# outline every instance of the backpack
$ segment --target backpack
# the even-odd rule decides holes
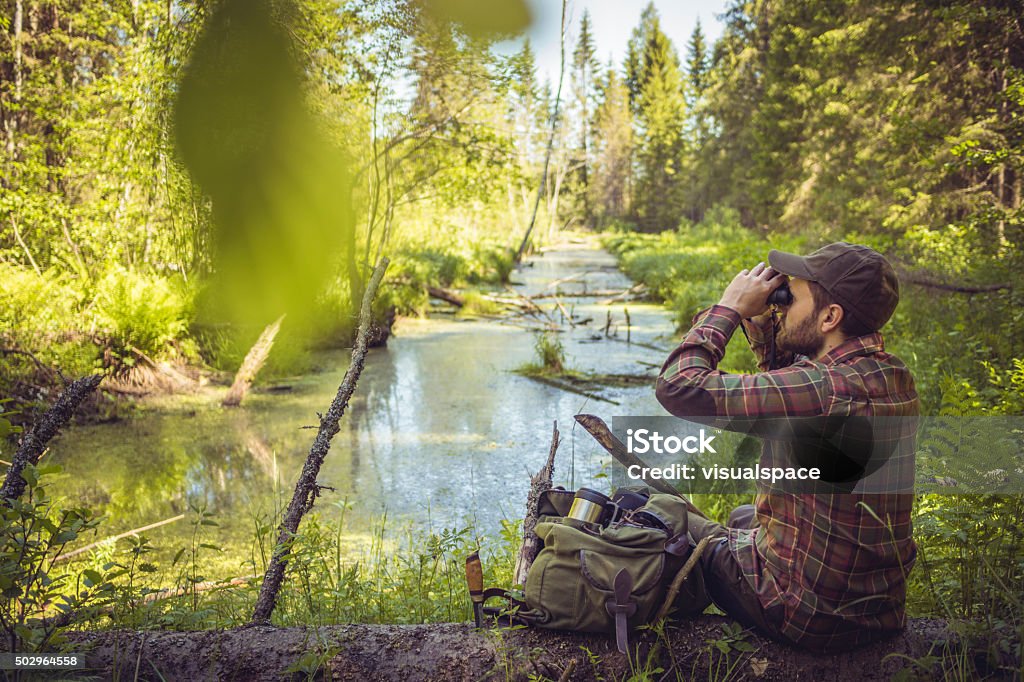
[[[505,610],[488,607],[483,610],[492,615],[511,612],[510,622],[546,628],[590,632],[615,632],[619,651],[627,653],[628,630],[650,622],[663,606],[670,586],[691,553],[691,542],[687,530],[687,505],[681,497],[660,493],[651,493],[647,488],[630,488],[648,497],[645,504],[633,510],[615,510],[611,521],[604,525],[584,522],[567,516],[575,493],[554,488],[542,494],[539,501],[539,519],[534,531],[543,542],[543,547],[529,569],[524,592],[513,595],[503,590],[486,590],[484,598],[499,596],[510,600]]]

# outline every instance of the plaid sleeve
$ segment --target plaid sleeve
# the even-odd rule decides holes
[[[739,314],[730,308],[716,305],[698,315],[693,326],[665,362],[657,383],[656,394],[660,403],[673,415],[681,417],[755,418],[820,415],[828,402],[828,383],[825,379],[822,364],[805,359],[786,368],[749,375],[725,373],[716,369],[724,354],[729,339],[741,322]]]

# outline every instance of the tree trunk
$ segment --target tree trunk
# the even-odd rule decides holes
[[[19,445],[0,491],[0,504],[8,506],[23,493],[27,482],[20,475],[27,465],[36,465],[45,450],[48,443],[71,418],[75,409],[97,388],[102,379],[102,375],[91,375],[79,379],[71,383],[59,397],[56,402],[27,433]]]
[[[71,651],[84,652],[88,670],[102,679],[262,681],[292,679],[296,669],[318,679],[382,681],[409,680],[457,681],[486,679],[525,680],[531,675],[557,680],[575,660],[573,671],[564,678],[579,681],[625,679],[631,675],[630,661],[615,650],[614,636],[563,632],[535,628],[475,630],[470,623],[414,625],[343,625],[309,628],[248,627],[224,631],[179,632],[165,631],[67,632]],[[934,642],[957,642],[943,620],[911,619],[905,632],[894,638],[839,655],[818,655],[750,634],[744,637],[755,651],[722,653],[714,643],[723,638],[722,626],[730,622],[719,616],[705,616],[669,625],[657,662],[647,662],[646,669],[664,669],[644,679],[740,679],[768,682],[797,680],[870,682],[890,679],[898,670],[915,667],[903,657],[918,659],[927,655]],[[641,649],[633,661],[642,665],[656,640],[651,630],[639,630],[633,639]],[[302,655],[317,663],[304,667],[297,665]],[[917,672],[931,674],[930,666]],[[933,653],[942,655],[941,643]]]
[[[222,407],[235,407],[240,405],[256,377],[268,358],[284,316],[283,315],[266,327],[245,357],[226,396],[222,401]]]
[[[549,166],[559,119],[560,101],[564,77],[566,14],[566,0],[562,0],[561,35],[561,51],[559,83],[556,93],[549,137],[546,150],[542,176],[535,200],[529,225],[515,257],[515,264],[521,262],[529,242],[531,234],[534,228],[541,198],[546,191]]]
[[[355,344],[352,350],[351,363],[327,412],[321,417],[316,437],[308,455],[286,512],[278,529],[278,538],[259,593],[252,617],[252,624],[268,624],[276,603],[277,593],[284,579],[284,572],[290,556],[291,542],[298,530],[301,519],[312,507],[321,490],[317,477],[333,438],[340,430],[339,423],[354,391],[364,365],[367,348],[367,338],[370,330],[372,301],[389,263],[388,258],[383,258],[374,269],[364,292],[360,309],[359,326]]]

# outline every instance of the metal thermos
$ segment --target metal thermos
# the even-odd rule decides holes
[[[568,517],[581,521],[591,523],[600,523],[605,511],[605,505],[610,501],[609,497],[595,490],[587,488],[580,488],[576,493],[569,512]]]

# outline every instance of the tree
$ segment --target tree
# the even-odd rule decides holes
[[[608,64],[601,88],[601,101],[595,115],[594,175],[589,189],[590,201],[599,224],[606,224],[613,220],[626,219],[630,210],[630,184],[633,148],[633,124],[628,91],[612,64]]]
[[[631,109],[634,115],[638,113],[639,101],[646,81],[645,60],[646,49],[658,19],[658,14],[652,0],[647,5],[642,12],[640,22],[633,30],[627,46],[627,53],[625,67],[625,84],[629,94],[629,101]]]
[[[685,148],[683,131],[686,109],[683,93],[684,84],[677,54],[669,39],[661,29],[659,18],[654,14],[644,18],[640,28],[648,36],[644,46],[642,66],[634,76],[641,89],[634,100],[638,163],[634,208],[638,222],[643,230],[654,231],[674,228],[682,214],[683,165]]]
[[[589,203],[589,191],[592,162],[591,144],[595,90],[595,76],[598,66],[595,56],[595,48],[590,26],[589,12],[585,10],[582,16],[578,39],[573,54],[572,86],[574,95],[572,115],[577,118],[578,134],[571,164],[579,170],[576,194],[582,199],[582,212],[584,221],[588,223],[592,221],[592,209]]]
[[[707,88],[707,80],[709,67],[706,41],[698,18],[687,47],[687,77],[693,104],[699,99]]]

